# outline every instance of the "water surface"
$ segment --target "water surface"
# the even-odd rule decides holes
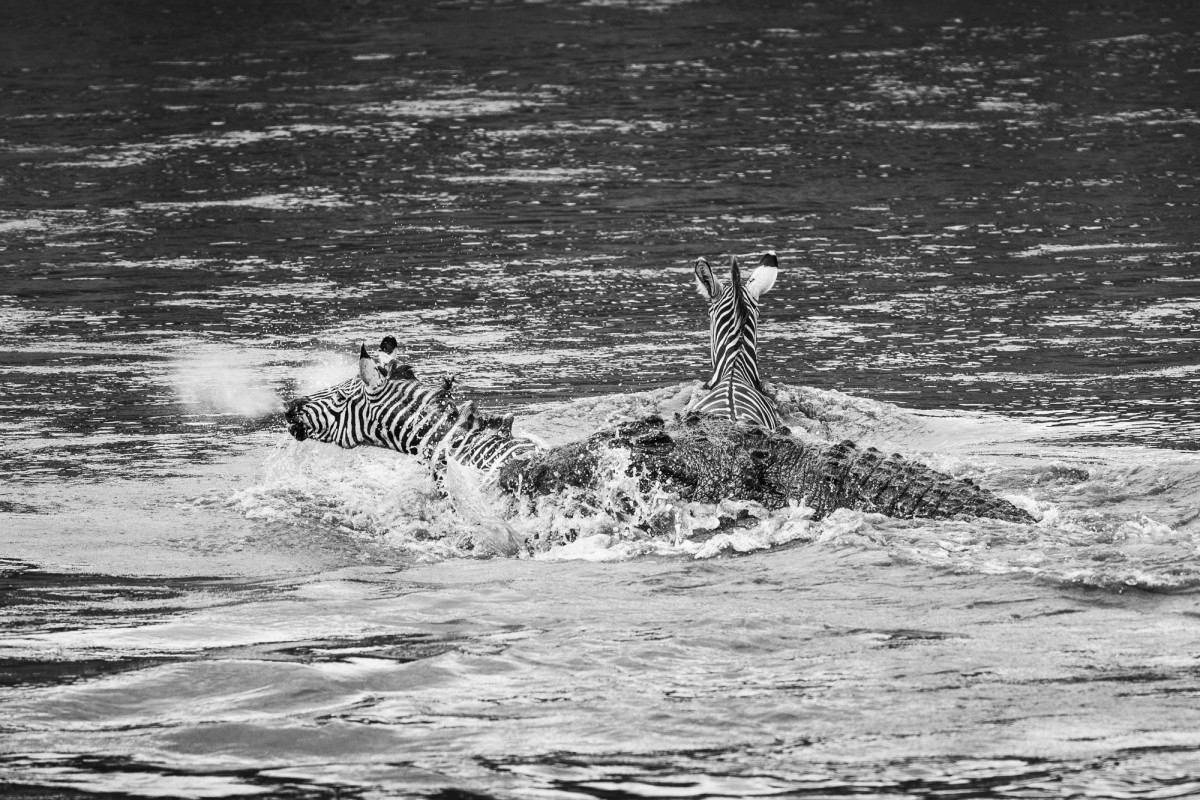
[[[1186,797],[1200,792],[1196,709],[1199,455],[1196,199],[1200,18],[1191,3],[805,3],[645,2],[50,3],[0,9],[0,705],[0,787],[10,796],[559,797]],[[286,438],[282,399],[348,378],[360,343],[394,333],[421,377],[454,373],[482,407],[516,412],[522,429],[554,444],[621,420],[680,407],[707,365],[705,308],[691,287],[691,261],[777,250],[784,270],[763,304],[761,370],[782,390],[796,435],[857,440],[981,482],[1037,514],[1039,524],[902,521],[844,511],[818,523],[790,508],[749,529],[703,533],[712,510],[651,498],[635,514],[676,513],[676,531],[654,536],[608,512],[587,516],[567,498],[515,516],[469,483],[441,495],[420,467],[390,452],[333,450]]]

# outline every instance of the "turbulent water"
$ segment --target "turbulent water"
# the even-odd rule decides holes
[[[584,797],[1163,798],[1200,796],[1200,291],[1196,180],[1200,166],[1200,12],[1193,2],[833,2],[749,4],[711,1],[95,3],[50,1],[0,6],[0,795],[7,797]],[[393,333],[420,377],[453,373],[482,408],[516,413],[518,429],[552,445],[620,421],[681,408],[707,367],[707,322],[689,264],[772,248],[782,274],[761,308],[760,360],[797,436],[856,440],[977,481],[1036,515],[1038,523],[898,520],[845,510],[817,522],[799,505],[751,525],[713,531],[722,508],[644,496],[636,507],[566,496],[517,510],[466,474],[452,473],[440,493],[423,467],[396,453],[292,442],[280,416],[284,399],[350,378],[359,344]],[[618,462],[608,487],[616,499],[628,488]]]

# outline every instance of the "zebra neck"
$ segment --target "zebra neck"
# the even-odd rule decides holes
[[[510,458],[533,451],[536,447],[530,440],[511,435],[510,424],[499,419],[476,414],[472,406],[456,407],[451,397],[441,390],[423,386],[414,380],[400,383],[390,383],[375,390],[377,396],[371,398],[374,406],[386,409],[381,415],[376,430],[376,444],[415,456],[426,462],[437,474],[444,470],[448,458],[476,468],[491,471]]]
[[[761,391],[762,385],[757,365],[756,352],[753,345],[747,347],[743,345],[724,351],[722,358],[714,362],[714,371],[708,382],[709,387],[714,387],[725,381],[730,380],[746,383]]]
[[[423,385],[416,381],[384,383],[367,391],[369,407],[377,411],[378,417],[370,428],[375,444],[408,454],[428,458],[428,442],[445,436],[453,420],[453,406],[447,397],[437,390]]]
[[[720,308],[713,311],[710,323],[710,331],[713,372],[708,383],[712,387],[731,375],[739,375],[757,388],[761,388],[757,365],[757,306],[735,291]]]
[[[781,422],[774,400],[753,384],[734,375],[728,375],[716,384],[705,394],[689,405],[688,410],[700,414],[726,418],[736,423],[749,424],[771,431],[779,427]]]

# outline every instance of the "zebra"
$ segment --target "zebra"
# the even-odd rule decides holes
[[[298,441],[312,439],[350,449],[365,444],[383,447],[418,457],[431,467],[439,480],[449,460],[484,471],[486,482],[507,460],[523,457],[541,448],[535,442],[512,434],[513,416],[480,415],[473,401],[456,404],[454,375],[444,378],[440,386],[429,386],[418,381],[410,366],[391,361],[380,366],[361,344],[359,356],[359,375],[332,387],[291,401],[285,410],[289,433]]]
[[[704,257],[698,258],[694,266],[697,289],[710,303],[710,337],[712,374],[701,387],[706,393],[688,405],[687,411],[727,418],[736,423],[750,424],[772,432],[781,426],[780,414],[772,397],[764,387],[758,371],[756,345],[759,298],[773,287],[778,271],[778,258],[773,250],[762,255],[758,267],[743,284],[737,257],[731,257],[729,282],[725,283],[718,278]]]

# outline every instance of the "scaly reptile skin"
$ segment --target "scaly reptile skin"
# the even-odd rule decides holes
[[[886,455],[873,448],[861,449],[848,440],[833,445],[808,443],[781,432],[770,433],[715,418],[690,415],[670,425],[654,416],[598,433],[585,440],[504,463],[497,476],[498,484],[507,491],[533,495],[554,493],[570,487],[588,488],[598,482],[597,469],[605,448],[620,448],[629,452],[633,467],[647,487],[654,482],[688,500],[714,504],[726,499],[752,500],[771,510],[793,501],[801,501],[815,510],[814,518],[820,518],[841,507],[898,517],[945,518],[987,517],[1014,522],[1034,522],[1031,514],[968,480],[958,479],[897,455]]]

